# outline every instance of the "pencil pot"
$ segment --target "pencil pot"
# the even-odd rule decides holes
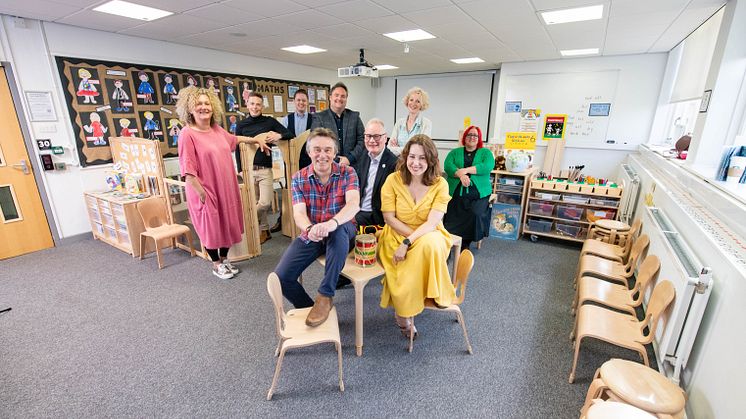
[[[358,266],[367,267],[374,265],[376,261],[377,240],[373,234],[363,234],[356,236],[355,240],[354,261]]]

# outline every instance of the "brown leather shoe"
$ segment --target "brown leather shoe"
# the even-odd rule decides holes
[[[260,244],[262,244],[271,239],[271,235],[269,231],[267,230],[262,230],[260,233]]]
[[[311,327],[315,327],[320,325],[324,323],[327,319],[329,315],[330,311],[332,307],[332,297],[330,297],[319,294],[316,298],[314,305],[310,311],[306,319],[306,325]]]

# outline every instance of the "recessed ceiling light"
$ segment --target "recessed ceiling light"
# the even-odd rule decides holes
[[[471,57],[469,58],[465,58],[451,59],[450,61],[457,64],[463,64],[478,63],[482,63],[485,61],[480,58],[476,57]]]
[[[588,48],[586,49],[561,50],[560,52],[562,56],[570,56],[589,55],[598,54],[599,52],[599,48]]]
[[[401,42],[408,42],[436,38],[435,36],[423,30],[419,29],[414,29],[416,30],[412,30],[397,32],[383,34],[383,35],[398,41]]]
[[[384,64],[380,65],[375,65],[376,69],[381,70],[389,70],[398,69],[399,67],[387,64]]]
[[[174,14],[171,12],[120,0],[112,0],[93,9],[95,11],[146,21],[152,21]]]
[[[280,48],[283,50],[296,53],[303,54],[309,54],[323,52],[327,50],[307,45],[299,45],[297,46],[288,47]]]
[[[603,5],[596,5],[592,6],[542,12],[540,13],[546,25],[592,20],[601,19],[603,16]]]

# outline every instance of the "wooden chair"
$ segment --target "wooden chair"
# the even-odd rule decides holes
[[[577,274],[575,278],[575,285],[577,285],[577,281],[584,276],[595,276],[610,281],[622,283],[629,289],[629,280],[633,275],[640,258],[644,258],[646,256],[650,243],[648,235],[641,235],[632,246],[629,257],[626,264],[624,264],[592,255],[586,255],[580,258]]]
[[[595,239],[611,244],[623,246],[630,235],[631,226],[618,220],[600,219],[601,220],[594,221],[589,229],[588,238]]]
[[[621,285],[612,283],[598,278],[587,276],[581,277],[578,283],[577,298],[573,303],[572,310],[574,315],[576,308],[587,301],[591,301],[602,304],[608,307],[627,312],[631,315],[635,316],[635,308],[640,306],[649,286],[656,281],[659,273],[661,264],[659,258],[654,255],[648,255],[640,265],[634,286],[631,290]]]
[[[591,337],[638,352],[642,358],[645,365],[650,366],[645,346],[653,341],[659,321],[676,296],[673,284],[669,281],[662,281],[656,285],[650,298],[645,317],[641,322],[633,316],[608,310],[594,305],[581,305],[577,312],[577,319],[576,334],[571,335],[571,340],[577,336],[574,343],[574,359],[569,379],[570,384],[574,382],[580,347],[584,338]],[[647,327],[648,333],[643,332]]]
[[[616,419],[620,418],[629,419],[655,419],[657,417],[643,410],[628,404],[614,401],[606,401],[597,399],[593,400],[586,413],[581,415],[581,419]]]
[[[600,399],[623,402],[655,415],[660,418],[683,418],[686,400],[685,392],[661,373],[635,362],[619,359],[611,359],[603,364],[597,371],[587,393],[584,405],[581,411],[581,418],[596,399]]]
[[[640,234],[642,226],[642,222],[639,217],[631,226],[629,234],[629,239],[625,242],[624,246],[619,246],[614,244],[610,244],[596,239],[587,239],[584,243],[580,254],[581,258],[585,255],[592,255],[615,261],[622,263],[626,263],[633,243]]]
[[[310,327],[305,324],[305,320],[311,308],[295,309],[285,313],[283,309],[283,299],[280,281],[277,275],[273,272],[268,275],[267,288],[273,304],[276,317],[276,329],[279,340],[274,356],[279,356],[272,383],[267,395],[267,400],[271,400],[275,388],[279,377],[285,353],[288,349],[304,347],[329,342],[334,343],[338,357],[338,375],[340,392],[344,392],[342,361],[342,356],[337,313],[335,307],[332,308],[328,318],[324,323],[316,327]]]
[[[467,284],[469,275],[473,268],[474,264],[474,257],[472,253],[469,249],[464,249],[461,253],[456,270],[454,281],[454,285],[456,292],[456,298],[451,305],[443,308],[436,306],[434,302],[430,299],[426,300],[425,309],[441,312],[455,313],[457,322],[459,322],[461,326],[466,344],[468,353],[473,355],[472,347],[470,343],[463,315],[459,305],[463,303],[465,297]],[[411,353],[413,349],[414,338],[414,334],[410,334],[410,338],[408,350]]]
[[[195,256],[195,251],[193,245],[191,232],[188,227],[180,224],[170,224],[168,216],[168,210],[164,198],[160,197],[153,197],[141,201],[137,203],[137,209],[142,219],[144,225],[145,231],[140,234],[140,250],[139,257],[142,261],[145,251],[145,244],[148,237],[154,240],[159,269],[163,268],[161,249],[161,245],[162,241],[167,239],[171,241],[172,248],[176,248],[175,238],[184,235],[189,245],[191,256]]]

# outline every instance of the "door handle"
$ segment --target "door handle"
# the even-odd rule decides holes
[[[13,167],[17,169],[22,171],[25,174],[30,174],[29,166],[28,165],[26,160],[22,159],[21,158],[20,163],[10,165]]]

